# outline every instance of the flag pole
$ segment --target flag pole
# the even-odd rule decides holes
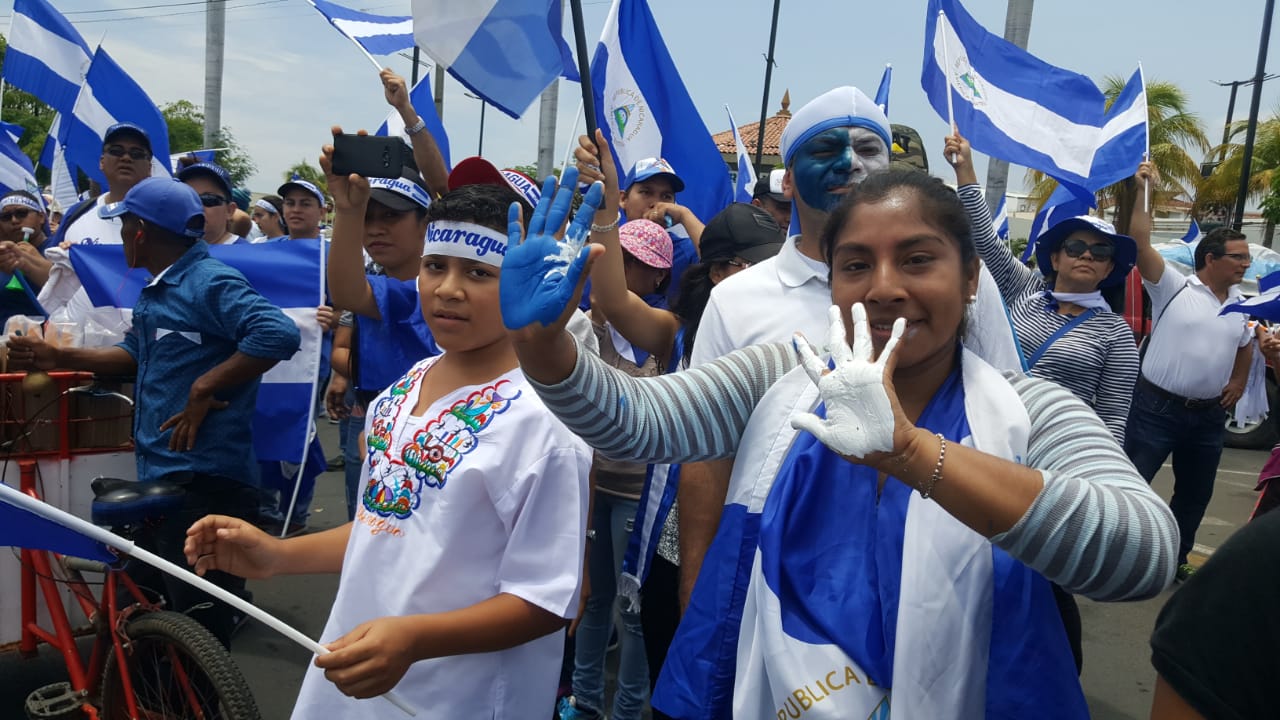
[[[575,120],[571,130],[569,140],[561,167],[562,175],[568,166],[574,149],[577,143],[577,134],[578,126],[581,120],[583,111],[583,103],[580,99],[579,107],[575,116]],[[595,138],[592,138],[593,143]]]
[[[1149,109],[1144,115],[1145,133],[1146,144],[1144,154],[1144,161],[1150,161]],[[1149,176],[1144,184],[1144,212],[1150,213],[1150,178]],[[1139,60],[1138,67],[1139,76],[1143,89],[1145,102],[1145,74],[1142,67],[1142,64]]]
[[[593,89],[590,77],[590,63],[587,53],[587,44],[585,35],[582,6],[581,0],[569,0],[571,9],[579,71],[583,113],[586,120],[587,135],[594,140],[597,128],[596,121],[596,109],[594,104]]]
[[[939,9],[939,23],[937,31],[941,33],[941,39],[944,67],[942,68],[946,85],[946,93],[948,121],[952,135],[958,133],[954,117],[954,107],[951,77],[951,65],[946,30],[943,26],[946,22],[945,11]],[[952,163],[956,162],[955,153],[949,159]]]
[[[0,501],[49,521],[55,523],[157,569],[210,595],[266,625],[295,643],[318,655],[328,654],[329,650],[303,633],[235,594],[180,566],[140,547],[131,541],[4,484],[0,482]],[[417,716],[417,709],[390,691],[381,696],[410,716]]]
[[[286,538],[293,513],[304,477],[309,456],[309,448],[316,434],[316,414],[315,410],[320,379],[318,375],[319,361],[312,380],[310,398],[307,410],[308,421],[302,453],[291,498],[287,512],[282,522],[281,539]],[[325,242],[322,236],[319,240],[319,272],[320,276],[318,304],[323,307],[326,303],[326,261]],[[326,331],[322,326],[321,335],[320,352],[323,352],[323,335]]]

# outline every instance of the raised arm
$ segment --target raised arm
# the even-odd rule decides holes
[[[618,227],[620,193],[617,170],[602,131],[597,130],[595,143],[584,135],[580,137],[580,146],[574,151],[582,179],[589,182],[602,181],[604,192],[602,204],[594,216],[594,226],[611,228],[603,232],[592,231],[590,240],[605,247],[605,253],[593,266],[591,272],[593,309],[599,310],[613,327],[632,344],[665,362],[671,354],[674,341],[680,325],[678,318],[670,311],[651,307],[639,296],[629,291],[627,287]]]
[[[425,128],[409,135],[413,151],[414,160],[427,186],[436,198],[448,191],[448,170],[437,143],[429,130]],[[409,95],[409,90],[403,78],[385,67],[380,74],[384,89],[384,95],[387,101],[398,113],[407,129],[414,128],[420,120],[418,113],[412,105]]]
[[[1143,207],[1143,202],[1135,202],[1130,223],[1130,235],[1136,242],[1138,251],[1137,266],[1142,277],[1146,282],[1154,284],[1159,282],[1165,271],[1166,267],[1164,259],[1153,247],[1151,241],[1152,220],[1149,210]],[[1143,194],[1145,185],[1151,185],[1153,190],[1159,176],[1153,163],[1145,161],[1140,164],[1135,176],[1139,194]]]
[[[979,255],[991,273],[1006,304],[1011,304],[1030,288],[1039,289],[1044,287],[1043,276],[1014,257],[1010,249],[1000,241],[993,223],[987,203],[978,182],[972,160],[972,152],[968,141],[958,134],[953,134],[945,138],[944,155],[955,169],[957,181],[957,193],[965,206]]]
[[[377,320],[381,319],[374,294],[365,274],[363,257],[364,221],[370,193],[368,180],[356,174],[345,177],[335,176],[332,171],[333,145],[325,145],[319,160],[322,170],[326,173],[328,188],[333,198],[335,211],[329,260],[326,271],[330,296],[335,307]],[[335,136],[342,134],[341,128],[336,126],[331,129]]]

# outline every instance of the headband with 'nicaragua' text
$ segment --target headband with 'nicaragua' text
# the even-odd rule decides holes
[[[505,235],[487,227],[472,223],[455,221],[435,221],[428,225],[423,252],[424,256],[434,254],[474,260],[501,268],[507,249],[508,239]]]

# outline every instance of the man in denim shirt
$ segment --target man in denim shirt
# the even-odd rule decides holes
[[[31,337],[10,337],[11,361],[20,367],[81,369],[109,375],[137,375],[134,429],[139,480],[179,483],[187,490],[184,512],[166,517],[155,537],[158,554],[180,563],[187,526],[209,512],[243,515],[256,509],[257,464],[252,451],[252,419],[261,375],[280,361],[290,358],[300,347],[300,332],[291,320],[256,291],[238,271],[211,257],[203,239],[204,212],[196,191],[174,179],[157,177],[141,181],[119,202],[102,207],[102,217],[121,217],[125,258],[130,267],[145,270],[154,277],[142,291],[133,313],[133,327],[122,343],[110,348],[57,348]],[[178,581],[165,581],[172,609],[187,611],[194,605],[211,602],[211,608],[189,612],[227,644],[233,627],[230,608]],[[243,592],[244,580],[220,573],[210,573],[210,580],[234,592]]]

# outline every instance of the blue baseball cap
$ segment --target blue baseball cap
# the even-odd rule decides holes
[[[628,174],[623,189],[628,189],[635,183],[661,176],[669,177],[674,192],[678,193],[684,190],[685,184],[677,174],[671,164],[664,159],[654,157],[639,160]]]
[[[192,164],[179,170],[176,175],[178,180],[185,181],[193,177],[201,176],[209,178],[223,188],[224,194],[228,199],[232,199],[233,185],[227,171],[217,164],[208,162],[201,162]]]
[[[177,234],[199,239],[204,233],[204,216],[202,203],[197,193],[190,187],[174,178],[166,177],[151,177],[142,180],[127,192],[122,201],[106,205],[99,209],[99,216],[106,219],[115,218],[127,214],[133,214],[145,221]]]
[[[108,128],[103,138],[103,144],[104,148],[114,140],[125,135],[132,135],[144,145],[148,152],[152,152],[151,142],[148,133],[140,126],[133,123],[125,122],[121,122],[112,125]]]
[[[317,186],[310,182],[299,178],[294,178],[281,185],[277,190],[277,194],[283,198],[289,190],[300,189],[309,193],[315,197],[322,208],[326,205],[326,199],[324,194]]]
[[[1111,241],[1115,249],[1113,257],[1113,272],[1099,282],[1099,287],[1108,287],[1123,283],[1134,266],[1137,258],[1137,244],[1131,237],[1119,234],[1111,223],[1093,216],[1086,215],[1066,219],[1052,226],[1036,239],[1036,256],[1037,266],[1046,277],[1053,273],[1052,256],[1060,247],[1063,241],[1076,230],[1090,231],[1106,238]]]

